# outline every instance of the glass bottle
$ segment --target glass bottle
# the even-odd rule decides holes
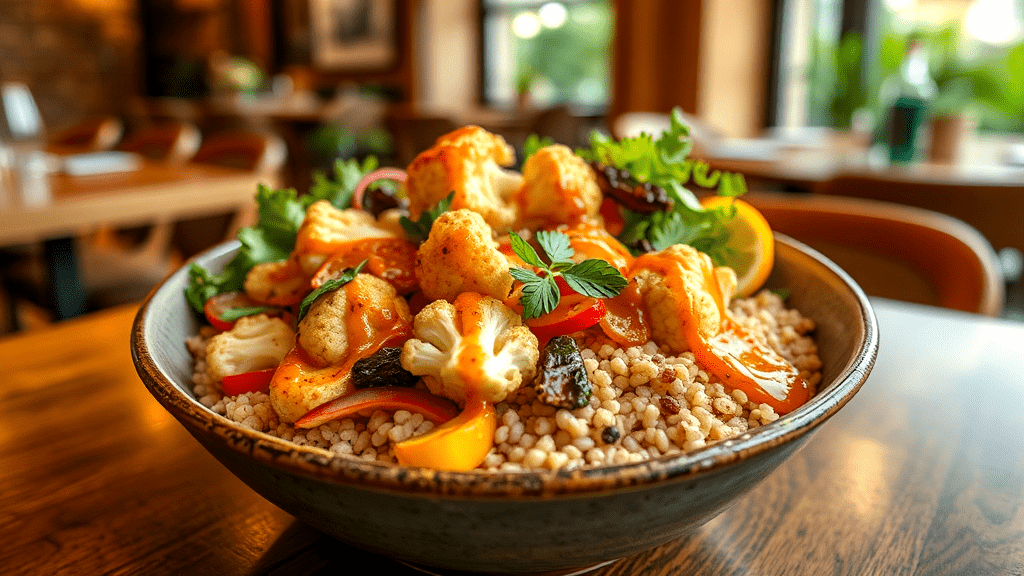
[[[898,163],[910,162],[915,158],[919,132],[927,114],[928,107],[937,94],[937,86],[929,74],[928,55],[920,40],[912,39],[907,48],[906,54],[895,80],[895,98],[890,109],[888,145],[890,150],[890,161]]]

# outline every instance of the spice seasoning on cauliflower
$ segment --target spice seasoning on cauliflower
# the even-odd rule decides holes
[[[512,287],[513,280],[508,270],[508,261],[492,237],[491,230],[480,215],[469,210],[463,209],[442,214],[433,222],[428,239],[420,246],[417,256],[416,275],[424,295],[431,300],[442,299],[452,301],[462,292],[477,292],[502,300],[507,297]]]
[[[320,200],[309,206],[304,220],[297,233],[295,251],[298,256],[298,262],[306,276],[312,276],[328,257],[336,253],[346,245],[355,241],[376,238],[399,237],[396,230],[379,225],[372,214],[361,210],[353,209],[340,210],[325,200]]]
[[[367,274],[358,274],[350,282],[316,299],[300,322],[295,346],[281,363],[270,384],[270,399],[282,422],[293,423],[314,408],[352,390],[351,369],[355,362],[374,353],[382,347],[395,341],[403,341],[410,334],[412,318],[406,302],[388,282]]]
[[[468,396],[475,394],[490,402],[499,402],[533,377],[539,354],[537,337],[521,321],[520,316],[494,298],[468,292],[460,295],[453,304],[440,299],[428,305],[415,316],[413,330],[414,337],[403,346],[402,365],[413,374],[421,376],[431,392],[464,404]]]
[[[646,308],[649,312],[652,338],[663,345],[667,345],[673,352],[683,352],[690,349],[686,338],[687,322],[696,322],[695,330],[704,338],[710,338],[719,332],[722,321],[722,307],[729,304],[714,292],[720,292],[710,258],[687,245],[675,245],[659,253],[653,253],[642,256],[635,261],[632,268],[632,274],[637,280]],[[715,279],[714,285],[708,282],[709,277]]]
[[[439,138],[433,147],[419,154],[408,167],[407,193],[411,218],[416,221],[422,213],[454,191],[452,209],[468,209],[480,214],[488,225],[499,230],[508,229],[517,219],[516,205],[510,200],[522,183],[522,177],[517,173],[504,170],[502,166],[511,166],[515,160],[515,152],[501,136],[490,133],[477,126],[467,126]]]

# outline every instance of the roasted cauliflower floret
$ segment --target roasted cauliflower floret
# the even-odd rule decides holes
[[[416,275],[425,296],[431,300],[443,299],[453,301],[461,292],[477,292],[502,300],[509,294],[513,281],[508,269],[508,261],[492,237],[490,229],[478,213],[464,209],[443,214],[434,222],[428,238],[420,247],[417,254]]]
[[[415,316],[413,328],[414,337],[405,342],[401,358],[402,366],[413,374],[421,376],[431,392],[464,404],[468,396],[478,392],[483,399],[495,403],[500,402],[534,376],[539,353],[537,337],[521,321],[520,316],[494,298],[466,292],[460,295],[453,304],[443,300],[433,301]]]
[[[260,313],[260,315],[241,317],[231,330],[220,333],[212,337],[206,349],[207,371],[212,378],[219,381],[226,376],[261,370],[277,366],[292,347],[295,339],[295,334],[289,325],[279,318],[272,318]]]
[[[298,303],[310,290],[308,278],[295,259],[289,258],[281,261],[256,264],[246,275],[244,286],[245,291],[249,297],[258,302],[264,304],[286,306]]]
[[[597,216],[603,197],[595,176],[590,166],[566,146],[557,144],[542,148],[528,158],[523,166],[523,185],[516,197],[520,210],[520,222],[534,227],[537,223],[558,224],[575,224],[586,216]]]
[[[381,343],[392,346],[404,341],[411,333],[412,317],[405,301],[388,282],[367,274],[358,274],[351,282],[316,299],[300,323],[296,344],[281,363],[270,384],[270,402],[284,423],[293,423],[314,408],[353,390],[351,369],[354,362],[375,352]],[[357,328],[349,333],[349,327]]]
[[[335,254],[347,244],[354,241],[370,238],[400,237],[398,234],[379,225],[371,213],[355,209],[339,210],[325,200],[320,200],[309,206],[302,224],[297,232],[295,255],[300,266],[307,276],[312,276],[331,254]]]
[[[409,211],[413,220],[453,192],[452,209],[469,209],[482,215],[485,222],[495,229],[505,230],[515,222],[517,209],[511,199],[522,183],[522,177],[517,173],[505,170],[501,166],[511,166],[515,160],[514,150],[501,137],[476,126],[468,126],[440,137],[433,147],[419,154],[408,167],[406,187],[409,200]]]
[[[686,335],[688,330],[694,327],[701,338],[708,339],[720,332],[723,319],[718,302],[722,298],[723,308],[727,307],[732,290],[725,292],[730,278],[733,290],[736,282],[735,273],[729,268],[715,268],[708,256],[687,245],[677,244],[657,253],[642,256],[634,262],[631,275],[636,278],[648,314],[653,340],[660,345],[668,345],[674,354],[689,350]]]
[[[316,299],[298,326],[298,343],[314,362],[322,366],[342,365],[349,356],[351,342],[364,342],[383,330],[391,330],[395,325],[410,326],[412,319],[407,303],[388,282],[367,274],[358,274],[351,282]],[[349,319],[352,314],[360,314],[364,318],[351,325],[358,326],[360,333],[356,335],[349,335]]]

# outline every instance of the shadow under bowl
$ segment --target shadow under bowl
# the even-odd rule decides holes
[[[535,573],[584,567],[644,551],[681,537],[710,519],[765,478],[810,437],[811,433],[846,404],[863,384],[873,364],[878,348],[877,326],[868,299],[848,275],[817,252],[785,236],[777,235],[775,265],[767,287],[788,291],[788,304],[814,320],[824,375],[818,392],[806,405],[744,435],[689,452],[633,464],[551,472],[444,472],[357,460],[298,445],[243,427],[205,408],[191,394],[192,359],[183,342],[198,332],[200,320],[183,299],[188,267],[174,273],[148,297],[135,319],[131,339],[133,358],[140,377],[157,400],[221,463],[263,497],[315,528],[358,547],[418,565],[485,573]],[[237,252],[237,241],[216,247],[194,259],[209,270],[219,270]]]

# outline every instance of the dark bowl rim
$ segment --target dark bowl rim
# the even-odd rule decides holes
[[[817,251],[787,236],[776,233],[776,242],[816,260],[852,294],[858,306],[863,326],[864,336],[853,356],[833,383],[818,393],[806,404],[773,422],[736,437],[695,450],[636,463],[570,470],[548,471],[451,472],[364,461],[348,457],[332,455],[326,450],[293,444],[289,441],[247,428],[215,413],[181,390],[158,367],[148,348],[145,329],[151,304],[154,298],[187,272],[191,261],[222,256],[239,247],[237,240],[223,243],[195,257],[154,288],[143,302],[133,322],[131,336],[131,352],[138,374],[153,396],[194,436],[200,435],[229,450],[245,453],[268,466],[334,483],[359,485],[369,489],[472,498],[541,497],[583,495],[615,489],[637,489],[649,484],[688,478],[720,469],[805,435],[826,421],[853,397],[863,384],[874,363],[878,348],[877,323],[868,298],[847,273]]]

